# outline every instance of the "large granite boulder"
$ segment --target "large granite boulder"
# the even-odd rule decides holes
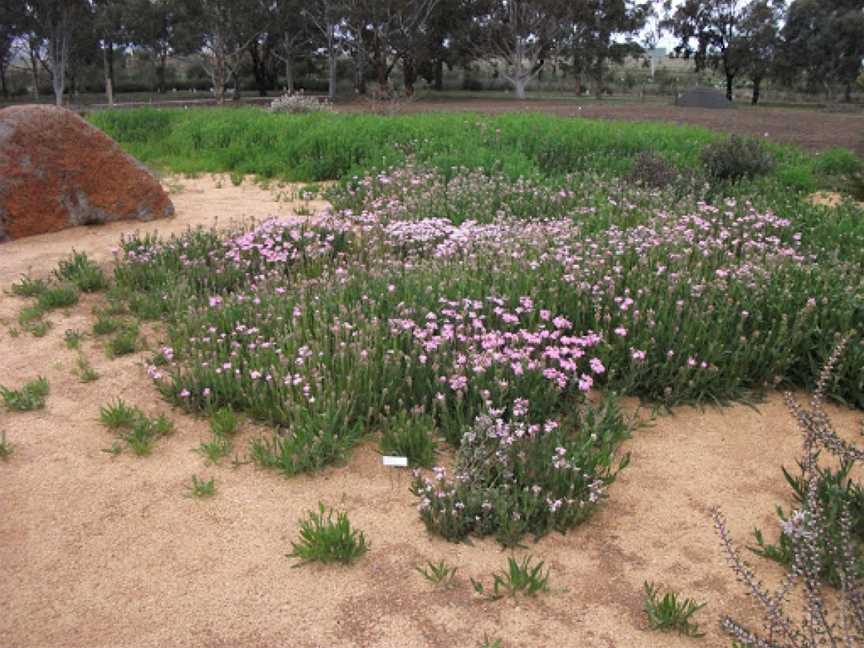
[[[123,152],[113,140],[71,111],[53,106],[24,105],[0,109],[0,242],[59,230],[78,225],[98,224],[125,219],[144,221],[172,215],[175,207],[156,179],[142,164]]]

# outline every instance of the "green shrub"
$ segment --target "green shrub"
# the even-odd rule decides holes
[[[771,173],[777,165],[774,157],[763,143],[751,138],[745,138],[733,135],[728,140],[709,144],[703,149],[700,158],[708,176],[716,181],[727,182],[734,182],[744,179],[756,178]]]
[[[208,498],[214,496],[216,491],[215,482],[214,478],[207,480],[200,478],[196,475],[193,475],[191,484],[189,487],[189,496],[196,498]]]
[[[299,559],[302,563],[313,562],[350,564],[368,551],[369,547],[363,532],[353,529],[346,513],[327,510],[323,504],[319,504],[319,512],[309,511],[307,519],[300,521],[300,541],[292,544],[293,552],[287,556]],[[332,518],[336,512],[335,522]]]
[[[836,148],[821,153],[816,159],[814,166],[814,171],[820,175],[831,176],[837,176],[852,175],[862,170],[862,162],[854,153],[847,149],[841,148]]]

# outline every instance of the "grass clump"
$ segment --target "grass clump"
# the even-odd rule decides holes
[[[208,498],[214,496],[216,492],[215,479],[213,478],[206,480],[195,475],[193,475],[188,491],[190,497],[201,499],[202,498]]]
[[[666,632],[673,631],[687,636],[697,638],[705,635],[699,631],[699,625],[691,620],[694,615],[705,606],[705,602],[701,604],[690,598],[686,598],[672,591],[667,592],[661,597],[659,592],[655,585],[646,581],[644,585],[644,611],[647,615],[650,628]]]
[[[101,268],[87,257],[86,253],[80,253],[74,250],[72,256],[59,262],[58,267],[54,272],[55,277],[61,282],[70,283],[86,294],[105,290],[108,286],[108,281]]]
[[[48,287],[48,282],[42,279],[34,279],[27,275],[22,275],[18,282],[12,283],[11,290],[14,295],[25,297],[37,297],[43,293]]]
[[[383,455],[407,457],[410,466],[431,468],[435,460],[436,446],[433,436],[435,428],[435,422],[433,418],[421,413],[409,413],[402,411],[384,422],[384,431],[379,446],[380,451]]]
[[[131,323],[122,325],[115,333],[108,343],[106,349],[107,357],[114,358],[131,354],[137,351],[139,340],[139,330],[137,325]]]
[[[115,402],[105,405],[100,408],[100,421],[104,426],[113,431],[120,430],[126,428],[131,429],[137,420],[144,416],[140,409],[134,406],[129,405],[121,399],[118,398]]]
[[[84,338],[84,333],[78,330],[72,329],[67,329],[64,333],[64,342],[67,348],[71,350],[78,350],[82,341]]]
[[[443,559],[437,562],[427,561],[426,566],[418,566],[414,569],[436,587],[449,588],[453,586],[455,576],[458,570],[456,567],[449,565]]]
[[[93,333],[98,336],[109,335],[119,330],[123,325],[122,321],[115,318],[102,312],[99,312],[93,326]]]
[[[21,388],[16,390],[0,385],[0,394],[7,409],[11,411],[30,411],[44,408],[46,399],[49,392],[49,384],[46,378],[41,376],[27,383]]]
[[[300,542],[292,542],[292,552],[287,557],[300,559],[300,564],[311,562],[350,564],[367,552],[369,547],[363,532],[352,527],[346,513],[326,509],[323,504],[319,504],[319,512],[310,511],[307,518],[300,521]],[[333,520],[334,512],[337,517]]]
[[[78,291],[74,285],[70,284],[64,284],[47,287],[38,297],[37,305],[41,310],[46,311],[73,306],[78,303],[79,297]]]
[[[549,591],[549,584],[550,570],[543,571],[544,561],[538,561],[532,565],[533,557],[528,555],[521,562],[512,557],[508,558],[507,569],[493,574],[493,583],[489,590],[480,582],[472,578],[471,582],[475,592],[492,600],[496,600],[504,597],[531,596]]]
[[[83,354],[79,354],[77,360],[76,373],[82,383],[88,383],[93,382],[99,379],[100,375]]]

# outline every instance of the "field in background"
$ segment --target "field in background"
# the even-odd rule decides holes
[[[643,151],[655,151],[682,169],[697,164],[703,146],[722,137],[717,132],[695,126],[676,126],[659,123],[632,123],[566,118],[538,113],[466,114],[412,114],[388,118],[367,114],[287,116],[270,114],[254,108],[206,110],[150,109],[93,112],[89,119],[121,143],[131,153],[146,163],[175,172],[228,172],[301,181],[336,179],[397,164],[409,157],[447,172],[454,167],[497,169],[511,177],[556,176],[582,171],[619,176],[627,174],[635,157]],[[818,160],[797,148],[774,144],[770,133],[766,139],[780,162],[770,181],[801,190],[819,189]],[[622,119],[639,119],[644,107],[614,108],[559,104],[545,108],[561,113],[596,115],[605,110],[617,110]],[[742,119],[765,112],[743,111],[693,111],[716,121]],[[851,129],[864,130],[864,118],[827,114],[822,124],[842,122]],[[818,148],[854,143],[856,131],[834,133],[830,139],[818,143]],[[777,123],[790,123],[798,112],[776,117]],[[481,103],[464,106],[492,112],[496,107]],[[407,108],[422,112],[425,104],[413,104]],[[446,110],[452,106],[447,102],[437,107]]]

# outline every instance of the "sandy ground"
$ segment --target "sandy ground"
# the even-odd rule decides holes
[[[728,647],[731,642],[717,631],[717,620],[726,613],[754,622],[752,605],[724,564],[709,518],[709,507],[719,504],[729,516],[734,536],[746,542],[754,525],[764,527],[772,540],[777,532],[774,505],[790,503],[780,465],[794,466],[801,439],[777,394],[757,409],[741,406],[703,411],[686,408],[636,432],[625,448],[633,462],[611,489],[611,498],[589,522],[565,536],[552,535],[526,548],[551,566],[553,592],[531,600],[488,602],[474,596],[467,577],[484,578],[505,565],[507,554],[493,542],[454,545],[428,535],[417,516],[407,472],[382,467],[373,442],[355,450],[346,465],[291,479],[245,465],[208,466],[192,449],[207,438],[207,424],[174,411],[158,398],[143,369],[144,354],[109,361],[99,341],[86,339],[82,350],[102,376],[97,382],[82,385],[72,373],[77,355],[62,344],[65,329],[90,330],[96,297],[88,297],[72,310],[51,315],[54,326],[44,338],[12,337],[8,330],[26,300],[2,294],[0,302],[0,384],[17,386],[41,373],[52,385],[46,409],[30,413],[0,413],[0,424],[16,451],[0,468],[0,648],[128,648],[425,647],[477,647],[485,635],[502,638],[504,648],[629,648]],[[288,557],[299,519],[320,501],[343,508],[371,542],[371,551],[352,567],[294,566]],[[214,188],[213,181],[199,178],[174,195],[179,214],[173,222],[144,226],[170,232],[219,217],[263,216],[289,207],[255,186]],[[80,229],[0,246],[0,290],[29,267],[42,274],[73,246],[107,260],[123,225]],[[117,396],[152,413],[168,412],[178,429],[147,458],[103,453],[112,438],[97,422],[100,405]],[[641,609],[643,581],[652,580],[709,603],[696,617],[708,635],[699,641],[648,631]],[[459,567],[457,588],[438,592],[412,569],[421,562],[443,558]],[[208,501],[185,497],[192,474],[216,478],[217,495]],[[834,408],[836,423],[854,439],[859,414]],[[752,560],[770,580],[780,575],[778,567],[754,556]],[[235,446],[242,455],[255,430],[247,423]]]

